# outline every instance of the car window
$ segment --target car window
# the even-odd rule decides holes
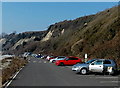
[[[72,58],[68,58],[68,60],[72,60]]]
[[[91,60],[90,60],[84,63],[88,64],[93,63],[91,62],[95,61],[95,59]]]
[[[78,58],[69,58],[69,60],[78,60]]]
[[[105,59],[104,64],[110,64],[112,63],[108,60],[106,60]]]
[[[94,65],[102,65],[103,63],[103,62],[99,60],[95,62],[94,61]]]
[[[69,58],[65,58],[65,60],[69,60]]]

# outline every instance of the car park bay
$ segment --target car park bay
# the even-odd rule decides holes
[[[31,57],[30,56],[30,60],[29,62],[20,72],[16,77],[10,84],[9,86],[118,86],[119,79],[118,76],[104,75],[99,74],[95,75],[96,74],[84,75],[76,74],[71,70],[72,66],[57,66],[54,64],[48,62],[47,60],[39,59]]]

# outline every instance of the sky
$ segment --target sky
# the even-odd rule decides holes
[[[118,2],[2,2],[2,32],[9,33],[11,33],[15,31],[18,33],[28,31],[39,31],[46,30],[50,25],[55,23],[58,22],[66,20],[72,20],[82,16],[84,16],[97,13],[98,12],[102,11],[108,8],[110,8],[116,5],[118,5]]]
[[[3,2],[119,2],[119,0],[0,0]]]

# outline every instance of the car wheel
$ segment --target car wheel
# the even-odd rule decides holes
[[[112,72],[109,72],[110,75],[115,75],[115,70],[113,68]]]
[[[64,62],[63,64],[61,61],[60,66],[64,66]]]
[[[87,74],[87,70],[88,69],[85,68],[81,69],[80,73],[83,75],[86,75]]]
[[[54,63],[56,61],[54,60],[51,62]]]

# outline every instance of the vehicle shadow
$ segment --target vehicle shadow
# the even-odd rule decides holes
[[[87,75],[97,75],[106,76],[111,74],[108,73],[90,73]],[[120,76],[120,71],[118,71],[114,74],[110,76]]]

